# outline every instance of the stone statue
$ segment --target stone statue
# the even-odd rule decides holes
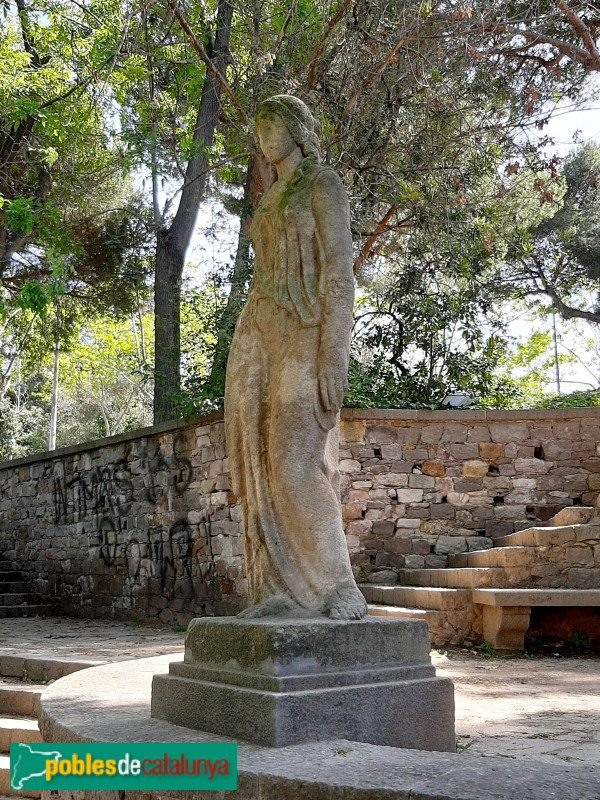
[[[335,619],[361,619],[367,612],[366,603],[354,580],[343,530],[339,498],[338,439],[339,413],[346,390],[354,288],[348,195],[335,171],[320,165],[317,124],[307,106],[294,96],[279,95],[262,102],[256,115],[258,141],[265,156],[276,168],[277,178],[259,204],[249,230],[255,253],[255,271],[247,302],[237,324],[228,360],[225,395],[225,421],[228,458],[234,491],[241,501],[250,607],[239,616],[252,617],[325,615]]]

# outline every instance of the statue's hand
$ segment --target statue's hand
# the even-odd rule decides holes
[[[346,351],[320,351],[318,362],[318,377],[320,401],[324,411],[337,413],[342,405],[344,397],[348,390],[348,357]]]

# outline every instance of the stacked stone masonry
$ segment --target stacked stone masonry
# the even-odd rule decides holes
[[[0,557],[19,568],[42,599],[64,613],[86,617],[157,619],[165,623],[185,625],[192,616],[234,614],[244,606],[245,592],[239,503],[230,490],[222,417],[216,414],[195,422],[165,424],[121,436],[0,464]],[[439,569],[447,567],[449,556],[486,549],[498,538],[546,522],[564,506],[593,504],[600,489],[600,412],[596,409],[502,412],[437,412],[345,409],[342,414],[340,452],[341,487],[345,529],[351,558],[359,578],[380,570]],[[579,558],[573,569],[587,570],[587,543],[569,550]]]
[[[340,459],[345,527],[351,557],[357,572],[371,573],[374,569],[437,569],[447,567],[450,555],[491,548],[497,538],[544,523],[567,505],[593,505],[600,488],[600,411],[594,408],[545,411],[491,412],[479,411],[445,412],[350,410],[343,421]],[[582,550],[576,566],[584,569],[589,553]]]

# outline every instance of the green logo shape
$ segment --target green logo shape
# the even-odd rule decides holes
[[[170,790],[174,789],[219,791],[237,789],[237,745],[232,743],[199,743],[184,744],[168,743],[68,743],[12,744],[10,748],[10,789],[15,791],[92,790]]]

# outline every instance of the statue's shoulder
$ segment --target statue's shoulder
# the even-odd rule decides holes
[[[312,162],[309,168],[312,180],[325,184],[342,184],[341,178],[333,168],[316,162]]]
[[[315,190],[319,193],[347,196],[346,190],[340,176],[335,170],[330,167],[315,163],[310,168],[310,181]]]

